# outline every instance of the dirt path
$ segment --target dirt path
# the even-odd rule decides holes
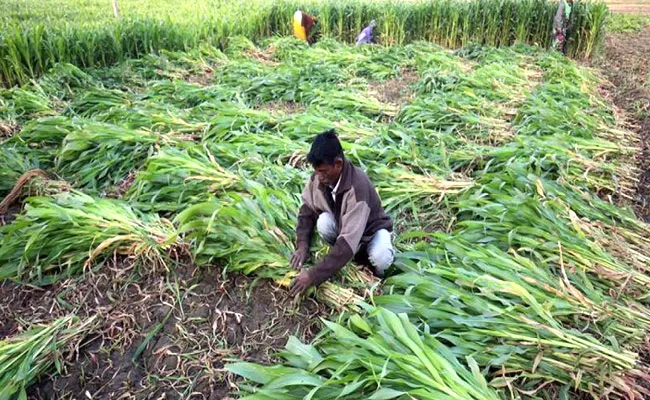
[[[608,6],[611,11],[617,13],[630,13],[646,15],[650,15],[650,4],[646,3],[638,3],[616,4],[609,4],[608,2]]]
[[[633,13],[650,15],[650,0],[605,0],[605,3],[609,6],[610,11],[618,13]]]
[[[603,73],[614,85],[613,93],[615,104],[626,112],[634,124],[633,128],[639,135],[642,141],[642,151],[637,160],[637,164],[641,171],[637,200],[637,213],[645,219],[650,222],[650,28],[638,33],[612,34],[607,37],[603,54],[598,59],[594,60],[593,65],[601,69]]]

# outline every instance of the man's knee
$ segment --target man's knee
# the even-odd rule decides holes
[[[371,253],[369,255],[369,259],[375,270],[375,272],[379,277],[383,277],[386,270],[393,264],[394,258],[394,251],[392,247],[390,248],[382,248],[376,249]]]
[[[370,244],[368,250],[368,257],[375,270],[375,272],[379,277],[383,276],[385,271],[391,266],[394,260],[394,249],[392,245],[390,233],[385,230],[381,230],[375,235]]]
[[[334,215],[328,212],[324,212],[319,215],[317,222],[317,229],[319,234],[323,239],[327,243],[331,245],[335,243],[338,236],[337,225]]]

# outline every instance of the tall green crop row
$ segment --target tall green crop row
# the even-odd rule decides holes
[[[121,18],[115,18],[108,5],[89,5],[82,15],[73,5],[50,4],[50,10],[43,4],[22,4],[23,0],[11,0],[8,13],[0,21],[0,86],[23,84],[47,71],[57,63],[66,62],[84,68],[111,65],[129,58],[137,58],[153,52],[185,50],[208,44],[224,49],[232,36],[243,35],[254,41],[273,35],[291,35],[291,18],[298,8],[317,16],[317,35],[349,42],[374,18],[378,23],[377,30],[379,42],[385,44],[403,44],[418,40],[427,40],[448,47],[454,48],[476,43],[494,46],[506,46],[518,42],[550,47],[552,20],[558,3],[548,0],[494,0],[472,1],[451,0],[415,2],[353,0],[303,1],[279,0],[272,3],[257,1],[255,5],[213,1],[172,8],[155,0],[134,3],[120,1],[123,11]],[[588,58],[596,51],[603,38],[607,8],[603,3],[577,2],[573,14],[567,49],[570,56]],[[24,6],[38,10],[27,15],[20,9]]]
[[[557,4],[553,2],[538,0],[515,1],[493,0],[477,2],[460,2],[452,0],[431,2],[366,2],[362,1],[340,2],[276,2],[271,10],[270,23],[273,31],[285,34],[290,34],[289,14],[291,10],[302,9],[319,17],[320,29],[323,35],[351,42],[370,19],[377,20],[377,30],[381,41],[387,44],[402,44],[416,40],[426,40],[448,47],[454,48],[473,43],[487,44],[493,46],[507,46],[516,41],[540,45],[546,47],[550,45],[552,20]]]

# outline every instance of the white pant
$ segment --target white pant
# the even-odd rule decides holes
[[[391,239],[391,233],[384,229],[380,229],[375,234],[367,245],[368,259],[374,268],[377,275],[382,277],[386,269],[392,265],[394,258],[394,250]],[[319,215],[317,222],[317,229],[319,234],[327,244],[332,245],[337,241],[338,233],[337,224],[334,215],[328,212],[324,212]]]

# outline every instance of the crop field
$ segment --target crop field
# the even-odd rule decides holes
[[[160,8],[121,0],[119,20],[95,0],[77,0],[75,4],[8,0],[0,25],[6,28],[0,40],[0,150],[0,399],[178,399],[575,399],[650,399],[649,345],[650,315],[650,226],[633,211],[639,183],[638,156],[643,146],[627,116],[612,103],[611,86],[596,72],[546,47],[555,4],[544,1],[423,2],[269,3],[251,12],[251,5],[202,1],[200,22],[190,7],[170,2]],[[396,260],[383,281],[352,262],[327,282],[293,299],[287,289],[296,272],[290,266],[300,194],[313,169],[304,159],[315,134],[334,127],[349,159],[368,173],[395,225]],[[576,58],[588,57],[602,39],[607,11],[601,3],[581,3],[575,8],[580,28],[571,45]],[[289,37],[290,15],[299,6],[321,17],[320,38],[311,46]],[[356,47],[345,43],[374,16],[379,20],[380,45]],[[315,239],[312,262],[327,253],[327,245]]]
[[[499,49],[472,45],[453,52],[424,42],[398,46],[353,47],[326,39],[311,47],[289,38],[269,39],[256,46],[245,38],[233,38],[226,53],[207,45],[190,52],[164,52],[104,68],[84,70],[63,63],[30,85],[1,91],[0,195],[9,195],[0,248],[1,309],[0,398],[12,398],[26,389],[36,399],[54,391],[64,397],[117,398],[121,396],[218,398],[248,394],[257,399],[342,398],[501,399],[646,396],[646,336],[650,321],[647,299],[650,227],[623,206],[635,190],[637,140],[603,94],[598,76],[563,56],[524,45]],[[311,170],[303,161],[313,134],[335,126],[350,160],[368,171],[397,227],[398,258],[389,278],[380,284],[369,272],[350,265],[335,279],[300,299],[289,299],[285,287],[294,274],[288,265],[300,192]]]
[[[295,0],[234,2],[222,0],[202,0],[197,2],[148,0],[117,0],[119,10],[117,18],[109,1],[101,0],[4,0],[0,17],[0,86],[23,84],[47,71],[58,62],[70,63],[79,67],[102,67],[161,50],[176,51],[191,49],[206,43],[224,51],[231,36],[242,35],[254,41],[273,35],[287,35],[291,33],[291,19],[296,9],[301,9],[319,17],[316,29],[317,36],[351,42],[363,27],[373,18],[378,21],[377,32],[379,42],[383,44],[404,44],[419,40],[427,40],[446,47],[457,48],[473,43],[500,46],[523,43],[550,48],[552,21],[558,3],[547,0],[487,0],[477,1],[451,0],[406,2],[387,0],[363,0],[341,1]],[[567,44],[567,53],[572,57],[589,58],[602,42],[608,10],[605,4],[578,1],[574,7],[571,30]]]

